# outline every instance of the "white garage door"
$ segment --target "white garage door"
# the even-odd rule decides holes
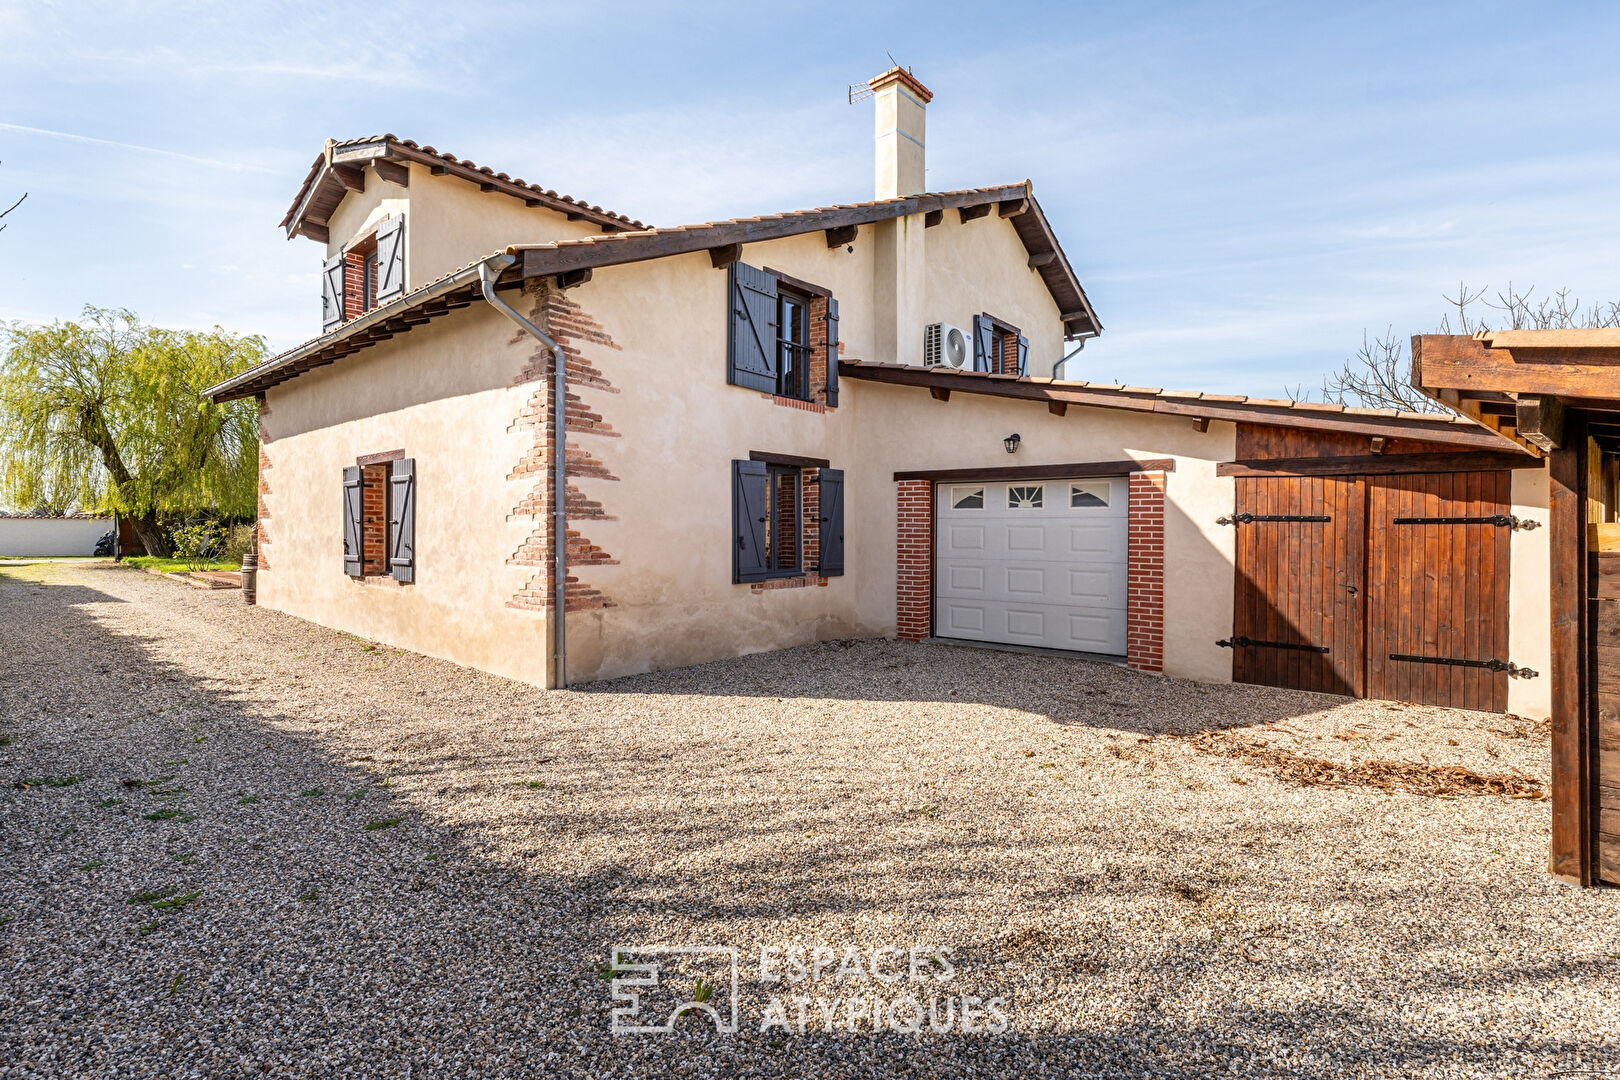
[[[1127,481],[1125,477],[1016,482],[938,483],[935,571],[937,636],[1119,655],[1126,653],[1127,523]]]

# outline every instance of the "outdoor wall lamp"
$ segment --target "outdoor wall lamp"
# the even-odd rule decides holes
[[[1021,441],[1021,437],[1017,432],[1009,435],[1003,440],[1006,451],[1010,454],[1016,453]]]

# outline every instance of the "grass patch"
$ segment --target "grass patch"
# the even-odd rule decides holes
[[[325,793],[323,787],[313,787],[303,790],[300,794],[301,797],[310,798],[323,796]]]
[[[238,801],[238,805],[251,805],[257,803],[260,799],[255,795],[242,796]]]
[[[173,895],[178,891],[175,887],[170,886],[161,889],[144,891],[136,894],[127,900],[129,905],[146,904],[152,904]]]
[[[32,788],[60,788],[72,786],[81,782],[85,778],[77,775],[67,775],[69,776],[28,778],[17,781],[16,787],[27,789]]]
[[[309,891],[296,897],[297,900],[303,902],[314,902],[320,899],[318,889],[312,887]]]
[[[164,821],[173,819],[182,815],[179,809],[171,807],[166,807],[143,815],[146,820],[155,821]]]
[[[127,565],[145,570],[155,570],[165,573],[189,572],[194,568],[183,559],[148,556],[135,556],[126,558],[122,561]],[[202,568],[211,571],[240,571],[240,562],[220,562],[208,565]]]
[[[373,831],[392,828],[400,824],[403,818],[390,818],[370,821],[363,827],[369,831]]]
[[[96,859],[85,862],[80,865],[79,869],[89,871],[103,868],[106,864],[104,860]]]
[[[14,739],[10,736],[0,736],[0,748],[8,747],[12,745]]]
[[[195,890],[190,892],[160,900],[150,904],[154,910],[173,911],[179,911],[199,898],[202,890]]]
[[[109,798],[103,800],[96,805],[101,808],[109,808],[125,804],[125,800],[120,798]]]

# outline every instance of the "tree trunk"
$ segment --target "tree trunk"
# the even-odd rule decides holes
[[[162,529],[157,522],[156,515],[150,513],[143,516],[131,517],[133,531],[141,542],[149,556],[167,557],[173,554]]]

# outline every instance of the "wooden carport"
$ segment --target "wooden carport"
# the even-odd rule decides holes
[[[1422,336],[1413,338],[1413,384],[1507,440],[1549,456],[1549,491],[1552,718],[1552,832],[1549,870],[1569,883],[1620,885],[1620,515],[1620,330],[1487,331],[1473,336]]]

